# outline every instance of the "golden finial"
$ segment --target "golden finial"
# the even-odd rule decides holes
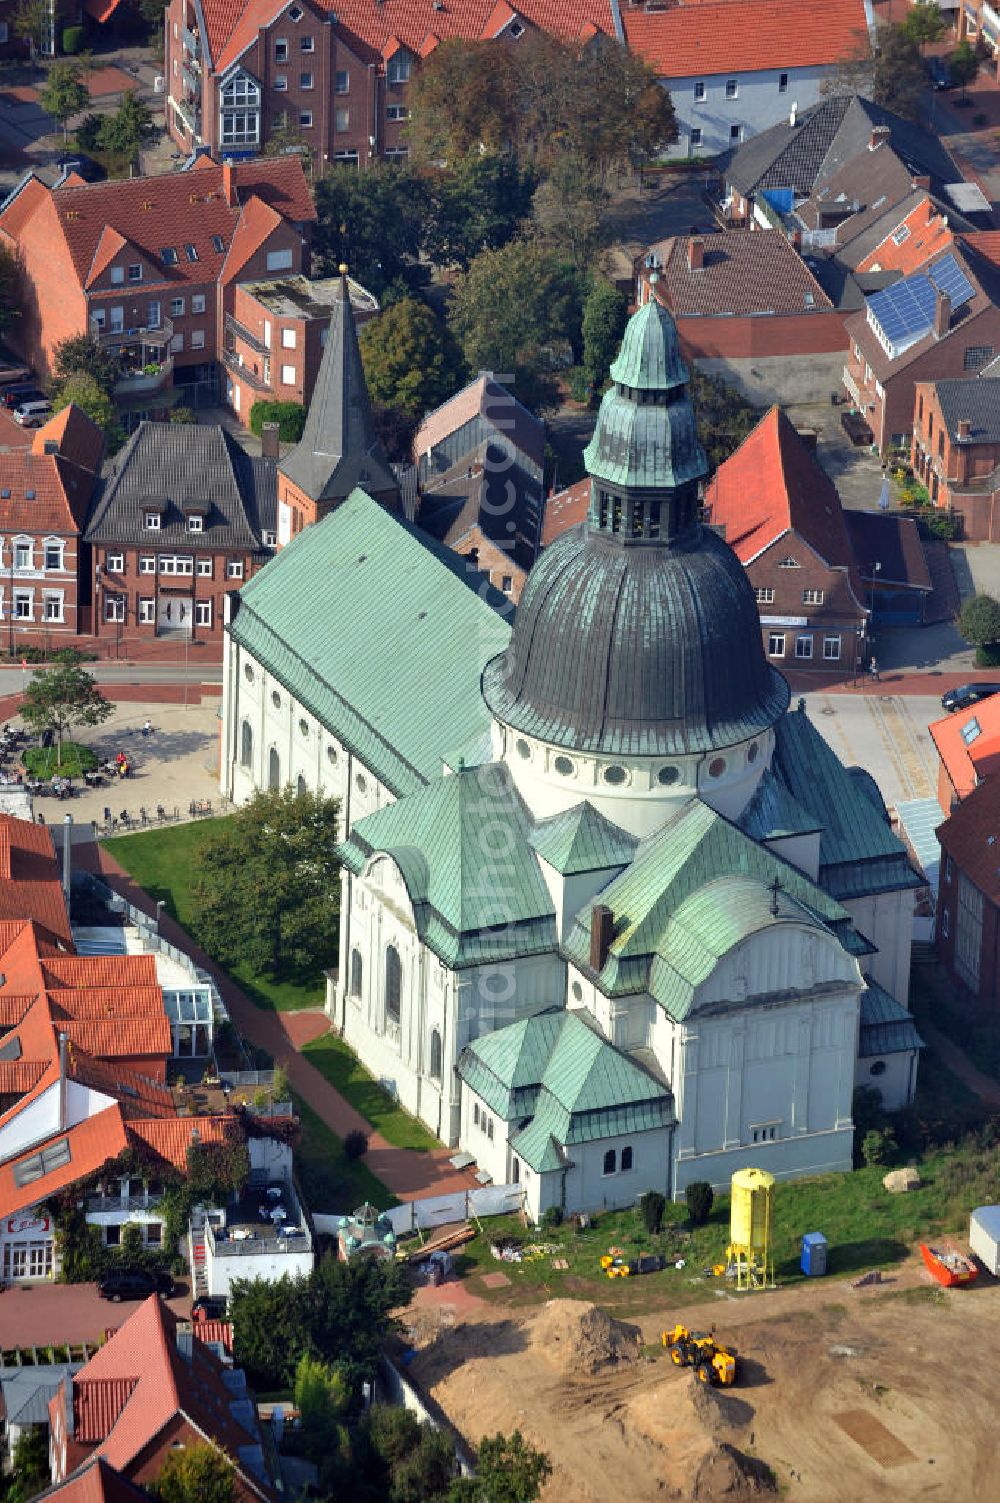
[[[342,261],[339,265],[338,270],[340,275],[345,276],[348,274],[348,264]]]

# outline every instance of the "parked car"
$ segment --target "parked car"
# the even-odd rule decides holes
[[[4,387],[2,394],[2,400],[5,407],[9,410],[13,410],[23,402],[44,399],[45,395],[34,382],[18,381]]]
[[[99,1295],[116,1303],[125,1300],[143,1300],[155,1292],[165,1298],[170,1297],[174,1291],[173,1279],[166,1273],[152,1273],[142,1269],[121,1269],[107,1273],[97,1284]]]
[[[16,423],[21,427],[28,428],[41,426],[51,414],[52,408],[48,400],[44,396],[36,400],[22,401],[14,410],[12,415]]]
[[[947,90],[953,87],[953,82],[950,67],[946,59],[939,57],[933,57],[928,61],[927,68],[928,77],[933,90]]]
[[[982,682],[966,684],[950,689],[942,696],[941,703],[943,708],[950,713],[968,708],[982,700],[1000,692],[1000,682]]]
[[[840,424],[854,446],[870,445],[873,443],[873,434],[870,427],[861,414],[855,411],[848,411],[841,414]]]
[[[203,1295],[194,1300],[192,1307],[192,1320],[226,1320],[227,1301],[224,1296],[217,1296]]]

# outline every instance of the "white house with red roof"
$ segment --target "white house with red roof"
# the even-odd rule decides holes
[[[712,156],[734,149],[755,134],[820,102],[823,83],[842,62],[865,54],[874,24],[871,0],[825,0],[811,8],[797,0],[680,0],[679,5],[621,7],[626,45],[654,68],[674,102],[680,135],[670,154],[675,157]]]

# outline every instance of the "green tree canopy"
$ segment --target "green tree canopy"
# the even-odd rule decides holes
[[[499,248],[513,238],[523,220],[529,216],[537,177],[531,169],[522,169],[511,154],[481,153],[477,151],[457,159],[449,169],[429,176],[430,202],[424,241],[424,250],[437,265],[465,268],[481,250]]]
[[[127,163],[132,162],[137,156],[140,149],[155,132],[156,127],[151,112],[135,90],[129,90],[125,94],[117,111],[105,119],[99,132],[99,141],[102,148]]]
[[[288,788],[259,793],[218,826],[199,849],[193,885],[197,907],[196,938],[219,962],[237,967],[242,962],[259,972],[311,978],[336,964],[339,933],[339,863],[334,852],[338,837],[338,802]]]
[[[926,86],[926,77],[919,47],[906,33],[902,27],[889,25],[880,28],[874,66],[872,97],[876,103],[906,119],[919,123]]]
[[[39,101],[43,109],[54,118],[62,128],[66,140],[68,119],[86,109],[91,101],[90,93],[83,76],[83,64],[77,59],[64,58],[55,60],[49,67],[45,82],[39,92]]]
[[[456,1479],[449,1494],[449,1503],[534,1503],[552,1470],[548,1457],[525,1440],[520,1431],[515,1430],[508,1437],[501,1433],[482,1439],[477,1452],[477,1469],[474,1476]]]
[[[583,342],[583,369],[588,383],[596,390],[608,380],[608,370],[617,353],[628,317],[628,302],[626,296],[603,278],[596,278],[584,304],[582,328]]]
[[[22,718],[35,733],[53,732],[57,742],[57,764],[61,766],[61,750],[65,733],[73,726],[96,726],[106,720],[112,711],[112,706],[104,697],[91,674],[81,667],[81,656],[70,648],[61,654],[53,666],[35,672],[27,685],[21,710]]]
[[[690,392],[697,419],[699,437],[706,454],[711,472],[735,451],[760,420],[762,412],[748,401],[736,387],[730,385],[720,377],[697,371],[691,371]]]
[[[303,1446],[309,1459],[318,1464],[338,1445],[340,1425],[349,1407],[351,1395],[343,1373],[305,1351],[299,1360],[295,1375],[294,1394],[295,1405],[301,1417]]]
[[[120,446],[124,435],[113,399],[91,374],[81,371],[67,377],[54,388],[51,399],[53,410],[58,411],[71,403],[79,407],[104,431],[107,448],[111,453]]]
[[[1000,602],[988,594],[980,593],[967,600],[962,607],[959,618],[959,629],[963,637],[972,645],[978,647],[988,646],[1000,642]]]
[[[606,211],[610,196],[601,177],[584,156],[573,152],[564,152],[554,159],[550,170],[533,196],[533,218],[536,229],[548,246],[574,263],[583,272],[591,263],[597,250],[606,238]]]
[[[214,1445],[206,1443],[186,1446],[169,1452],[158,1476],[148,1488],[161,1503],[234,1503],[236,1478],[233,1465],[229,1458]]]
[[[980,63],[973,45],[967,38],[963,38],[951,54],[949,64],[952,81],[961,87],[963,98],[967,97],[968,86],[978,75]]]
[[[119,357],[112,349],[104,347],[97,338],[87,334],[79,334],[68,337],[55,346],[53,364],[56,381],[62,382],[78,374],[84,374],[92,378],[100,389],[109,395],[113,394],[115,386],[121,375],[121,362]]]
[[[575,358],[578,351],[581,314],[581,282],[574,267],[535,240],[517,240],[498,250],[483,252],[472,262],[467,273],[456,283],[448,321],[472,370],[491,369],[500,380],[513,379],[519,398],[529,406],[540,406],[554,399],[546,380],[547,373]]]
[[[404,416],[415,419],[437,406],[457,390],[464,374],[462,358],[453,338],[427,305],[411,297],[394,303],[363,325],[359,340],[369,392],[375,404],[400,411]]]
[[[424,280],[424,272],[417,264],[422,244],[423,224],[426,208],[426,191],[415,175],[403,167],[377,163],[364,173],[338,168],[327,174],[317,186],[315,195],[318,220],[314,234],[314,246],[326,275],[335,274],[341,264],[347,264],[352,275],[378,296],[397,280],[416,287]]]
[[[49,0],[20,0],[11,23],[15,35],[28,43],[31,56],[33,60],[37,53],[46,49],[53,28],[53,11]]]
[[[905,38],[920,49],[929,44],[937,42],[943,35],[946,28],[946,22],[936,0],[914,0],[900,27]]]

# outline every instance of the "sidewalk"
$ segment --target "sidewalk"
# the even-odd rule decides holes
[[[213,975],[229,1013],[240,1032],[251,1043],[264,1050],[285,1068],[291,1085],[341,1140],[351,1130],[362,1130],[370,1140],[364,1163],[400,1201],[425,1198],[477,1186],[470,1171],[456,1171],[448,1160],[453,1151],[443,1147],[425,1153],[396,1148],[383,1139],[299,1051],[305,1043],[325,1032],[329,1023],[322,1012],[277,1013],[258,1008],[228,976],[196,946],[188,934],[165,914],[160,922],[163,936],[190,955],[196,964]],[[137,908],[154,917],[156,905],[120,865],[96,844],[82,844],[74,849],[75,864],[101,876]]]
[[[917,1026],[926,1043],[932,1048],[944,1066],[993,1111],[1000,1111],[1000,1083],[978,1069],[959,1046],[954,1043],[936,1027],[922,1018]]]

